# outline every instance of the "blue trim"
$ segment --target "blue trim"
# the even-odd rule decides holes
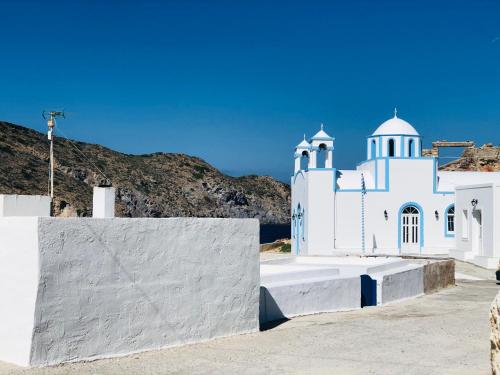
[[[422,151],[418,152],[416,145],[416,140],[420,146],[422,145],[421,138],[423,138],[419,135],[401,134],[384,134],[382,135],[371,135],[367,137],[370,142],[377,141],[378,143],[378,154],[375,158],[383,158],[388,156],[382,156],[382,138],[387,137],[390,139],[396,139],[393,137],[400,137],[401,141],[401,147],[400,145],[401,154],[400,156],[394,156],[394,158],[409,159],[407,158],[415,159],[419,158],[419,155],[422,155]],[[414,146],[412,154],[415,156],[405,156],[405,139],[412,139]],[[394,154],[396,155],[396,144],[394,141]],[[373,158],[368,159],[372,155],[367,155],[367,161],[368,160],[372,160]],[[370,145],[371,148],[371,142]]]
[[[389,177],[390,171],[389,164],[389,160],[398,160],[402,159],[413,160],[433,160],[433,187],[432,194],[452,195],[456,193],[453,191],[437,191],[437,159],[434,157],[381,157],[381,158],[366,160],[362,162],[357,164],[357,167],[370,162],[375,162],[375,189],[366,189],[367,192],[390,192]],[[378,186],[378,176],[379,172],[378,167],[378,160],[385,160],[385,185],[383,189]],[[361,188],[356,188],[352,189],[337,189],[334,191],[343,192],[361,192]],[[334,189],[336,186],[336,178],[335,180]]]
[[[370,160],[376,159],[377,157],[377,144],[375,139],[371,139],[370,144]]]
[[[297,218],[296,223],[297,226],[296,231],[297,236],[296,237],[296,255],[299,255],[300,251],[300,242],[301,238],[300,233],[301,222],[302,216],[299,220],[299,218]],[[297,214],[300,214],[301,209],[301,205],[299,201],[297,208]]]
[[[393,158],[380,158],[384,160],[385,160],[385,185],[383,189],[378,188],[378,159],[374,160],[368,160],[371,162],[375,162],[375,189],[367,189],[364,191],[369,192],[389,192],[389,160]],[[360,188],[357,188],[353,189],[339,189],[335,191],[344,192],[360,192],[363,190]]]
[[[451,207],[455,208],[455,204],[453,203],[452,203],[445,208],[444,213],[444,236],[452,238],[455,237],[455,232],[449,232],[448,229],[448,212]],[[455,228],[456,220],[456,212],[454,215],[454,226]]]
[[[436,159],[433,157],[410,157],[412,158],[406,157],[381,157],[376,159],[379,159],[377,160],[384,159],[389,159],[393,160],[393,159],[397,160],[402,159],[408,159],[415,160],[413,159],[422,160],[427,160]],[[360,166],[368,162],[371,162],[376,160],[374,159],[369,159],[360,162],[356,164],[356,166]]]
[[[330,171],[335,170],[335,168],[309,168],[308,171]]]
[[[300,173],[301,176],[302,175],[303,178],[305,178],[302,170],[299,170],[293,177],[293,183],[295,184],[296,179]]]
[[[436,158],[432,157],[434,159],[433,170],[433,193],[436,194],[441,194],[445,195],[450,194],[455,194],[455,192],[453,191],[437,191],[437,177],[438,161]]]
[[[389,191],[390,183],[389,176],[390,172],[389,161],[390,159],[388,158],[386,159],[385,160],[385,184],[384,188],[387,192]]]
[[[305,210],[306,209],[302,208],[302,216],[301,220],[302,234],[302,239],[305,243]]]
[[[398,212],[398,247],[400,254],[401,252],[401,218],[402,212],[406,207],[410,206],[414,206],[419,210],[420,224],[419,242],[420,252],[422,247],[424,247],[424,211],[420,205],[418,203],[414,202],[405,202],[400,208]]]

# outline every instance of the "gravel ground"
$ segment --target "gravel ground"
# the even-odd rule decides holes
[[[263,332],[216,340],[204,343],[138,354],[125,357],[84,363],[68,364],[48,368],[24,369],[0,362],[0,374],[53,375],[76,373],[81,374],[301,374],[468,374],[489,374],[489,333],[488,308],[499,287],[494,281],[459,281],[457,286],[433,294],[388,305],[347,312],[323,314],[295,318]]]

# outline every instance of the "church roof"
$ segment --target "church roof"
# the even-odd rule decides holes
[[[374,136],[385,135],[405,135],[420,136],[416,130],[413,126],[404,120],[397,117],[397,111],[395,110],[394,117],[386,121],[380,125],[372,135]]]
[[[308,148],[310,147],[310,143],[305,139],[305,134],[304,137],[303,141],[299,143],[296,147],[296,148],[300,148],[305,149],[303,148]]]
[[[328,135],[323,129],[323,124],[321,124],[321,128],[320,131],[315,134],[311,139],[312,140],[333,140],[334,138]]]

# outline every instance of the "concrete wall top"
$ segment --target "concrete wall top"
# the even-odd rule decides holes
[[[37,216],[46,217],[50,216],[50,211],[51,199],[49,196],[33,195],[0,195],[0,217],[17,216]]]

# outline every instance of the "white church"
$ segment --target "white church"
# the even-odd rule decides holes
[[[355,170],[339,170],[334,165],[334,138],[327,134],[323,128],[309,140],[304,139],[295,149],[295,169],[291,179],[292,195],[291,225],[292,233],[292,251],[295,255],[376,254],[445,254],[489,268],[497,268],[500,256],[500,172],[461,172],[439,171],[437,157],[422,157],[422,137],[412,125],[398,117],[396,110],[394,117],[381,124],[366,140],[366,160],[359,163]]]

